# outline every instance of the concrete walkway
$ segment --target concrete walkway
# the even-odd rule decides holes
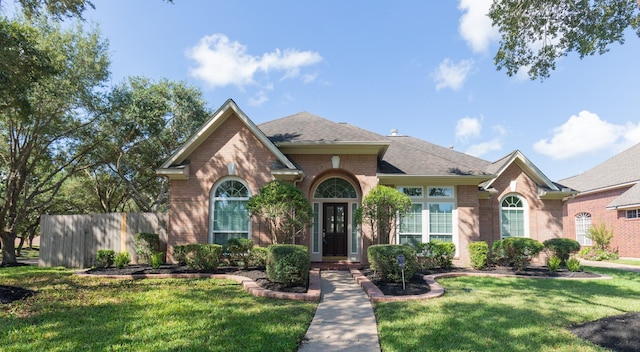
[[[640,266],[634,265],[622,264],[614,263],[603,261],[591,261],[580,259],[581,265],[587,266],[600,267],[616,269],[635,272],[640,272]]]
[[[328,351],[361,352],[381,351],[378,337],[376,320],[374,315],[372,306],[369,299],[361,287],[357,285],[348,271],[321,271],[322,298],[311,324],[299,348],[299,352],[323,352]]]

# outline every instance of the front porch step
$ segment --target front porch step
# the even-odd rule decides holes
[[[341,261],[329,262],[311,262],[311,268],[316,268],[321,270],[321,271],[325,270],[330,270],[347,271],[352,268],[357,269],[362,267],[362,264],[359,262],[352,262],[345,260],[339,260]]]

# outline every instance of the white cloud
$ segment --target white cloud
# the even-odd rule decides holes
[[[492,26],[491,20],[487,15],[493,0],[460,0],[458,8],[464,12],[460,19],[459,32],[474,52],[487,52],[490,42],[499,40],[499,33],[497,29]]]
[[[248,102],[250,106],[259,106],[268,101],[269,100],[264,90],[260,90],[254,97],[249,98]]]
[[[470,146],[464,153],[474,156],[479,157],[492,151],[498,151],[502,149],[502,143],[499,138],[495,138],[490,141]]]
[[[473,117],[465,117],[457,121],[456,126],[455,134],[456,140],[466,141],[470,138],[479,137],[482,129],[481,120],[477,118]]]
[[[191,68],[190,73],[193,77],[203,80],[213,87],[220,87],[230,85],[234,85],[241,88],[247,85],[256,84],[256,74],[261,73],[268,73],[272,71],[279,71],[283,72],[282,80],[300,77],[300,68],[318,63],[323,60],[319,53],[310,51],[299,51],[295,49],[289,49],[281,50],[276,48],[274,52],[265,53],[261,56],[252,56],[247,51],[247,47],[235,41],[230,41],[227,36],[218,33],[201,38],[197,45],[187,50],[186,56],[195,61],[195,67]],[[305,77],[305,82],[309,79]]]
[[[495,137],[489,141],[472,145],[468,147],[465,153],[474,156],[479,157],[493,151],[498,151],[502,150],[503,146],[502,141],[503,137],[506,133],[506,129],[499,125],[497,125],[492,127],[493,134]]]
[[[462,60],[456,63],[447,58],[440,65],[433,75],[434,82],[436,83],[436,90],[440,90],[446,88],[450,88],[454,90],[459,90],[462,86],[472,68],[474,63],[473,60]]]
[[[640,131],[635,130],[636,126],[627,133],[628,126],[615,125],[601,119],[597,114],[586,111],[582,111],[577,116],[573,115],[562,125],[553,129],[551,139],[544,139],[540,140],[534,144],[534,150],[542,154],[549,156],[554,159],[566,159],[578,156],[584,154],[616,146],[617,141],[621,138],[630,140],[640,137]]]

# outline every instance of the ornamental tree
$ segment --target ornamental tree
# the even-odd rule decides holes
[[[374,244],[388,244],[392,238],[392,233],[395,233],[399,218],[408,212],[412,204],[410,198],[405,194],[394,188],[382,185],[378,185],[369,191],[369,193],[363,199],[361,207],[356,210],[356,220],[359,225],[367,225],[371,231],[371,239]]]
[[[295,239],[302,236],[306,228],[311,222],[313,214],[312,208],[300,190],[296,187],[290,184],[280,180],[275,180],[268,183],[261,188],[258,194],[251,197],[247,204],[247,208],[252,214],[261,218],[267,222],[271,237],[274,244],[283,243],[295,243]]]

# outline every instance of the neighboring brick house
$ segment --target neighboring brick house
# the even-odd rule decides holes
[[[411,197],[413,208],[401,221],[400,231],[392,236],[394,243],[435,240],[452,241],[456,246],[456,256],[464,263],[468,263],[468,244],[473,241],[484,240],[490,243],[505,236],[526,236],[541,241],[562,235],[562,199],[573,193],[552,182],[518,150],[494,163],[411,137],[399,135],[384,136],[344,123],[336,123],[305,112],[256,125],[238,107],[232,100],[228,100],[200,129],[158,169],[157,173],[170,179],[168,246],[170,254],[174,245],[190,243],[223,243],[234,237],[246,237],[263,246],[271,243],[265,224],[247,213],[245,206],[247,199],[272,179],[282,179],[300,188],[311,204],[314,212],[313,223],[300,243],[309,246],[312,262],[335,261],[367,262],[366,251],[370,243],[368,234],[360,232],[353,220],[354,212],[370,189],[379,184],[395,187]]]
[[[566,202],[563,213],[563,222],[565,237],[576,239],[584,246],[592,246],[592,241],[584,235],[589,227],[604,222],[608,229],[613,230],[611,249],[617,249],[620,257],[627,257],[640,258],[640,143],[583,173],[559,182],[580,192]]]

